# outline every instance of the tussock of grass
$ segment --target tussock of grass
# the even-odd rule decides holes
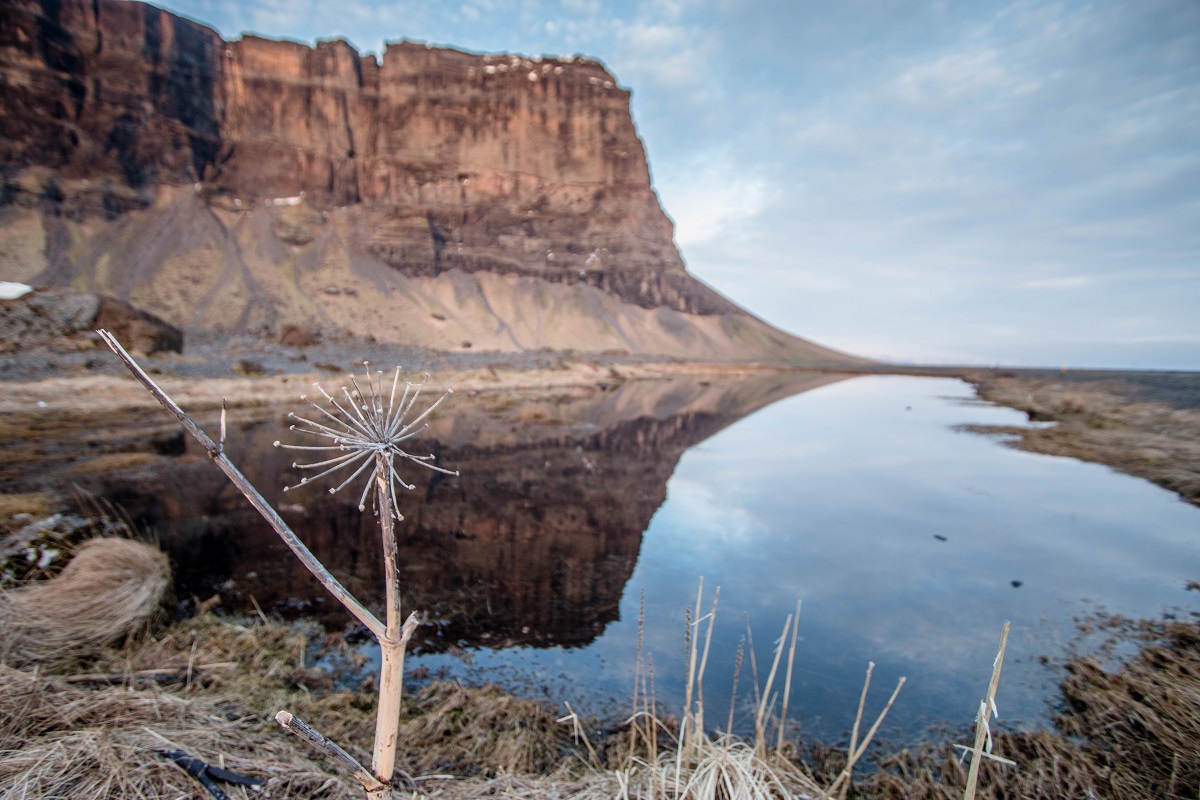
[[[285,704],[328,731],[358,756],[370,752],[374,707],[372,694],[336,690],[328,674],[310,666],[318,654],[341,648],[340,640],[307,625],[228,620],[210,616],[181,622],[133,648],[112,651],[88,667],[91,672],[112,671],[118,687],[4,668],[0,675],[0,795],[16,797],[206,797],[191,779],[150,751],[172,745],[215,763],[223,756],[229,769],[274,781],[273,797],[361,797],[359,788],[270,721],[270,715]],[[803,768],[786,753],[755,754],[751,746],[728,739],[701,740],[699,753],[682,762],[668,746],[672,731],[662,729],[663,752],[653,761],[640,757],[589,768],[587,752],[568,748],[569,726],[555,725],[547,708],[490,690],[446,685],[429,688],[404,707],[400,767],[415,778],[419,793],[449,800],[487,796],[579,798],[824,797],[816,787],[826,785],[845,767],[845,754],[828,750],[808,754]],[[1073,663],[1063,691],[1068,702],[1059,725],[1070,737],[1048,732],[995,734],[996,752],[1017,762],[1016,768],[984,761],[977,795],[982,798],[1042,797],[1149,798],[1196,797],[1200,787],[1200,704],[1200,628],[1183,624],[1147,629],[1143,651],[1121,669],[1108,673],[1087,658]],[[878,770],[856,774],[851,798],[961,799],[968,772],[948,746],[902,751],[877,762]],[[139,670],[172,669],[176,680],[167,688],[152,686]],[[475,778],[420,780],[446,771]]]
[[[159,609],[170,582],[170,571],[166,556],[155,547],[125,539],[92,539],[79,547],[71,561],[57,577],[0,594],[0,660],[12,666],[34,665],[53,666],[88,659],[101,646],[120,640],[146,624]]]
[[[299,740],[281,732],[271,718],[280,707],[290,707],[362,759],[372,746],[375,693],[344,690],[323,665],[357,656],[344,639],[309,624],[225,619],[207,614],[131,640],[129,627],[146,624],[149,595],[129,586],[157,583],[166,573],[161,555],[135,542],[107,539],[87,543],[60,576],[4,595],[0,644],[8,648],[8,664],[0,665],[0,796],[18,798],[206,798],[198,783],[154,751],[173,748],[266,782],[273,797],[361,798],[361,788]],[[660,717],[648,697],[636,717],[608,741],[571,745],[571,729],[538,703],[507,696],[497,689],[435,684],[403,706],[398,781],[406,794],[453,800],[480,797],[618,798],[756,800],[827,797],[820,787],[834,785],[847,766],[846,752],[816,748],[801,762],[791,744],[769,748],[726,737],[710,738],[697,726],[682,747],[675,746],[680,727]],[[1175,622],[1126,624],[1123,633],[1141,645],[1136,655],[1112,671],[1090,656],[1069,662],[1058,732],[995,733],[995,752],[1017,764],[981,763],[978,797],[1176,798],[1200,796],[1200,625]],[[847,796],[861,798],[961,799],[969,772],[948,745],[901,752],[877,761],[877,770],[858,773]],[[103,628],[88,604],[127,623],[95,638],[69,627],[73,622]],[[101,592],[127,598],[115,616]],[[54,616],[33,614],[38,604],[57,609]],[[703,649],[691,667],[700,673]],[[774,660],[782,662],[782,636]]]
[[[638,764],[625,771],[624,783],[629,791],[620,796],[663,798],[693,798],[697,800],[772,800],[776,798],[822,798],[826,796],[813,779],[793,762],[776,754],[765,755],[752,745],[727,736],[699,743],[690,762],[684,762],[675,754],[668,753],[655,765]]]

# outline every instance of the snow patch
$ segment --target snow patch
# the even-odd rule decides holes
[[[21,283],[5,281],[0,281],[0,299],[5,300],[17,299],[32,291],[34,287]]]

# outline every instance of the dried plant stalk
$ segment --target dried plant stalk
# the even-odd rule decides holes
[[[906,681],[906,677],[901,676],[897,684],[885,706],[857,748],[849,754],[846,766],[833,782],[825,791],[826,796],[833,796],[850,778],[854,766],[862,757],[894,703],[899,693]]]
[[[320,416],[315,420],[293,416],[302,431],[326,439],[327,445],[281,445],[292,450],[319,451],[328,458],[312,464],[293,464],[298,469],[323,469],[318,478],[345,468],[355,468],[350,477],[329,491],[334,493],[371,468],[370,477],[358,503],[363,511],[368,493],[375,488],[376,512],[380,520],[386,584],[385,621],[381,622],[340,584],[224,454],[225,417],[222,411],[220,442],[215,442],[148,376],[110,333],[98,330],[100,336],[155,398],[203,445],[212,459],[270,524],[311,573],[376,637],[381,649],[380,692],[370,781],[364,778],[365,771],[349,758],[354,773],[363,785],[369,799],[387,797],[395,769],[402,691],[403,664],[407,645],[420,621],[415,613],[402,622],[396,560],[395,521],[402,519],[395,496],[395,485],[415,488],[400,478],[394,466],[397,459],[408,460],[435,471],[453,475],[459,474],[433,464],[434,456],[413,455],[399,446],[424,429],[424,420],[445,398],[449,391],[411,421],[406,418],[419,396],[423,384],[407,384],[399,402],[395,403],[400,374],[398,367],[385,403],[383,377],[366,372],[366,393],[353,377],[354,395],[344,388],[341,402],[316,385],[330,405],[329,409],[308,401]],[[331,752],[345,752],[284,710],[276,717],[284,727]]]
[[[998,757],[991,754],[993,744],[989,721],[993,715],[998,717],[995,699],[1001,672],[1006,645],[1011,623],[1006,621],[1003,628],[998,652],[994,662],[993,669],[986,696],[980,705],[977,718],[975,742],[971,750],[971,759],[964,796],[964,800],[974,800],[976,793],[980,765],[984,757],[1011,764],[1013,762]]]
[[[101,329],[97,334],[116,354],[133,374],[147,389],[183,426],[205,449],[217,465],[267,521],[309,571],[321,582],[323,586],[378,638],[385,635],[384,625],[343,586],[308,549],[282,518],[223,452],[223,443],[219,445],[153,381],[121,345],[111,333]]]
[[[785,683],[780,714],[777,742],[777,753],[782,754],[786,729],[787,717],[794,667],[799,622],[802,606],[801,600],[797,598],[796,609],[793,619],[791,640],[789,649]]]

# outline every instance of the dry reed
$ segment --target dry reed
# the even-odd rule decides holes
[[[329,675],[307,665],[346,645],[309,625],[223,619],[209,615],[177,624],[130,647],[105,651],[89,670],[114,673],[117,686],[0,668],[0,797],[207,797],[181,770],[153,755],[156,748],[175,747],[239,772],[269,780],[273,797],[360,797],[361,789],[350,781],[329,777],[330,765],[299,742],[272,732],[271,711],[285,703],[333,734],[359,756],[369,752],[373,729],[373,694],[338,691]],[[492,690],[445,686],[428,689],[417,703],[405,703],[400,768],[413,776],[419,794],[453,800],[487,796],[575,798],[645,797],[651,800],[686,797],[782,797],[825,797],[817,787],[828,784],[846,767],[846,753],[806,758],[807,768],[774,754],[755,763],[752,746],[727,739],[703,740],[699,757],[677,769],[674,752],[651,759],[616,748],[624,760],[586,769],[566,751],[569,728],[554,724],[547,710]],[[998,750],[1019,764],[1018,770],[983,761],[978,797],[1195,798],[1200,787],[1200,630],[1195,625],[1158,624],[1139,629],[1143,650],[1117,671],[1105,671],[1091,658],[1073,661],[1064,688],[1063,731],[1070,734],[994,732]],[[877,762],[875,770],[857,774],[851,797],[959,800],[967,784],[967,770],[948,745],[901,752]],[[170,691],[151,686],[147,675],[156,668],[176,675]],[[676,732],[668,721],[655,718],[653,726],[666,740]],[[476,777],[434,781],[430,773],[452,772]],[[602,754],[614,751],[609,742],[596,741]],[[529,737],[519,745],[502,740]]]

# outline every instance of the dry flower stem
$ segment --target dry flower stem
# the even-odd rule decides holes
[[[356,600],[327,570],[224,454],[226,427],[223,406],[220,443],[215,443],[139,366],[112,335],[105,331],[97,332],[155,398],[183,424],[314,575],[374,634],[381,648],[380,692],[370,781],[363,778],[364,769],[346,755],[369,798],[387,797],[395,768],[405,650],[419,622],[415,613],[402,623],[396,559],[395,521],[402,519],[395,496],[395,485],[413,488],[396,474],[394,460],[402,457],[440,473],[458,474],[432,464],[433,456],[413,456],[398,446],[424,428],[422,423],[446,395],[407,424],[405,418],[417,400],[422,386],[407,384],[399,403],[394,402],[400,376],[398,368],[385,407],[382,378],[366,374],[368,392],[363,392],[354,378],[355,396],[343,388],[344,404],[318,387],[335,412],[309,402],[331,424],[295,417],[306,432],[331,440],[331,445],[311,446],[283,445],[292,449],[339,452],[335,457],[302,468],[326,468],[316,478],[361,462],[347,480],[330,491],[341,489],[370,467],[374,467],[359,502],[360,510],[373,484],[376,490],[377,512],[380,520],[386,583],[385,622],[381,622]],[[312,730],[283,710],[277,718],[284,725],[333,753],[345,752]]]
[[[853,754],[857,747],[858,737],[866,700],[875,663],[870,661],[867,668],[854,723],[852,729],[849,751]],[[840,797],[845,798],[850,785],[853,765],[848,765],[846,782],[842,787]]]
[[[379,638],[381,653],[380,686],[372,764],[376,777],[384,783],[389,783],[395,770],[395,760],[402,692],[403,666],[407,644],[419,623],[417,615],[412,613],[401,628],[399,623],[401,610],[397,573],[397,546],[394,529],[395,517],[390,512],[395,503],[392,497],[393,487],[387,471],[381,467],[376,472],[378,509],[383,543],[386,589],[386,636]],[[368,797],[385,796],[386,788],[368,790]],[[375,456],[380,461],[387,457],[381,453]]]
[[[398,579],[395,523],[403,519],[396,496],[397,487],[416,488],[402,479],[396,469],[396,460],[408,460],[434,471],[451,475],[459,474],[434,464],[435,455],[415,455],[404,449],[404,444],[425,428],[425,420],[449,394],[449,390],[411,421],[406,421],[425,384],[406,384],[398,403],[396,398],[401,369],[397,367],[391,381],[390,392],[385,391],[383,371],[372,374],[369,367],[364,376],[366,391],[354,376],[349,379],[354,391],[342,387],[340,400],[316,384],[316,388],[330,405],[327,409],[303,396],[318,416],[315,420],[291,414],[296,423],[291,428],[327,440],[323,445],[274,444],[289,449],[323,453],[315,463],[292,465],[298,469],[320,470],[318,475],[300,480],[301,485],[346,468],[352,473],[329,491],[334,494],[365,473],[370,474],[358,502],[359,510],[365,510],[366,499],[374,487],[377,516],[380,522],[385,574],[385,631],[377,637],[381,649],[380,688],[372,766],[380,783],[389,785],[395,769],[404,658],[407,644],[419,622],[415,614],[402,624]],[[387,789],[369,790],[368,797],[383,796]]]
[[[849,778],[854,765],[860,760],[883,721],[893,705],[895,700],[906,681],[906,677],[901,677],[887,703],[857,749],[849,754],[847,765],[825,792],[827,796],[832,796]]]
[[[386,635],[384,625],[343,586],[318,560],[271,506],[225,455],[222,447],[213,441],[188,414],[181,409],[142,369],[110,332],[101,329],[98,334],[153,396],[161,403],[206,450],[217,465],[267,521],[304,565],[322,584],[341,603],[379,639]]]
[[[756,713],[755,727],[756,751],[761,757],[766,757],[767,748],[765,730],[768,707],[774,704],[771,693],[784,647],[787,640],[787,633],[792,626],[793,616],[789,614],[785,621],[785,624],[776,648],[772,666],[767,678],[766,684],[760,697]]]
[[[799,622],[803,602],[798,597],[792,627],[792,633],[786,671],[786,677],[782,701],[777,741],[777,753],[782,754],[786,728],[786,724],[792,681]]]

